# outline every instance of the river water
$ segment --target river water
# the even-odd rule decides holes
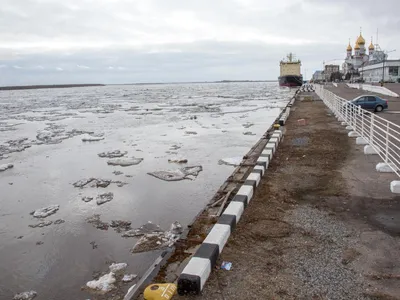
[[[37,299],[97,299],[80,288],[92,279],[93,273],[106,271],[110,262],[128,262],[128,273],[142,274],[150,265],[159,251],[135,254],[129,252],[138,239],[124,238],[113,229],[99,230],[85,220],[94,214],[100,214],[102,221],[125,220],[132,222],[132,229],[151,221],[166,230],[174,220],[186,226],[205,205],[232,171],[234,167],[217,163],[220,159],[243,156],[253,146],[275,119],[294,91],[280,88],[276,83],[206,83],[198,84],[126,85],[78,88],[7,91],[0,92],[0,165],[13,164],[13,168],[0,172],[0,299],[11,299],[17,293],[34,290],[38,293]],[[183,166],[167,162],[176,157],[188,159],[186,166],[202,166],[203,170],[194,180],[164,181],[146,174],[155,171],[175,169]],[[128,157],[144,158],[140,164],[126,167],[107,165],[107,158],[98,157],[99,153],[114,150],[126,151]],[[43,220],[66,222],[39,228],[28,227],[40,221],[29,214],[34,210],[55,204],[60,206],[59,211]],[[125,182],[123,186],[113,183],[104,188],[89,187],[75,188],[73,182],[90,177]],[[98,206],[95,200],[85,203],[82,198],[112,191],[114,200]],[[83,138],[103,137],[100,141],[82,142]],[[115,171],[123,172],[116,176]]]

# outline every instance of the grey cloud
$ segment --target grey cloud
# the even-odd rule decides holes
[[[385,49],[400,49],[400,18],[398,14],[399,2],[395,0],[385,0],[377,3],[371,0],[356,1],[306,0],[269,1],[265,0],[204,0],[200,1],[162,0],[135,1],[129,0],[17,0],[3,0],[0,9],[0,48],[0,84],[72,83],[93,82],[107,83],[157,81],[179,81],[237,79],[276,79],[279,72],[279,60],[293,50],[303,62],[303,73],[311,74],[313,70],[322,68],[322,62],[344,57],[349,37],[353,44],[361,26],[366,40],[379,29],[381,46]]]

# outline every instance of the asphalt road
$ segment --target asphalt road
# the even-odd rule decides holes
[[[384,99],[388,100],[389,109],[382,112],[378,115],[400,126],[400,98],[392,97],[388,96],[367,91],[349,88],[347,85],[342,83],[343,84],[338,84],[338,88],[332,85],[326,85],[325,88],[331,91],[337,95],[347,100],[351,100],[361,95],[375,95],[379,96]]]

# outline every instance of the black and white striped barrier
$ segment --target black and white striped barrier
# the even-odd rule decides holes
[[[192,258],[190,260],[178,278],[178,292],[180,295],[189,294],[199,294],[202,290],[212,270],[215,266],[218,258],[227,242],[229,237],[235,228],[241,217],[245,209],[249,204],[253,197],[256,187],[261,183],[261,178],[265,175],[266,171],[279,143],[283,138],[283,132],[280,130],[275,130],[258,159],[254,168],[222,214]]]
[[[284,112],[281,116],[279,120],[279,124],[280,126],[284,126],[288,117],[290,113],[290,107],[286,107],[286,108]]]

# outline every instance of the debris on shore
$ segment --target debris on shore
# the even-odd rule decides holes
[[[202,170],[202,166],[192,166],[188,167],[184,167],[179,169],[174,170],[160,171],[151,172],[147,173],[147,174],[162,180],[167,181],[178,181],[186,179],[193,180],[195,179]]]
[[[97,205],[101,205],[105,203],[109,202],[114,199],[114,194],[111,192],[109,192],[107,193],[100,194],[96,197],[96,201]]]
[[[30,213],[36,218],[45,218],[51,215],[56,213],[59,209],[60,206],[58,205],[51,205],[49,206],[44,208],[38,209]]]
[[[143,160],[143,158],[137,158],[133,157],[131,158],[116,158],[108,160],[107,163],[108,165],[117,166],[127,167],[128,166],[136,165],[140,164]]]
[[[34,299],[37,295],[37,292],[35,291],[27,291],[29,292],[25,292],[17,294],[13,297],[13,300],[30,300]]]
[[[116,158],[125,156],[128,153],[125,151],[123,152],[119,150],[115,150],[113,151],[103,152],[98,154],[99,157],[104,158]]]
[[[0,172],[2,172],[8,169],[10,169],[14,167],[13,164],[2,164],[4,165],[0,165]]]

